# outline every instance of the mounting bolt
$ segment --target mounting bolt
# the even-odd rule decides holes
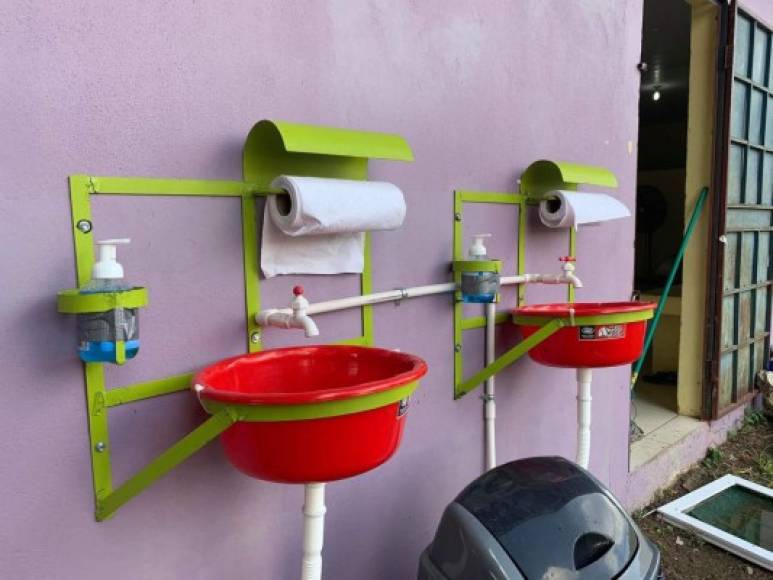
[[[76,228],[83,233],[89,233],[92,229],[92,225],[91,221],[85,219],[81,219],[76,224]]]
[[[462,350],[462,345],[457,343],[456,345],[455,343],[454,349],[456,353],[460,353]]]
[[[460,212],[456,212],[455,211],[454,216],[455,221],[459,222],[462,221],[462,215]]]
[[[642,73],[647,71],[648,69],[648,63],[644,61],[637,63],[637,69]]]
[[[250,341],[252,344],[256,344],[260,342],[261,338],[261,335],[259,331],[255,331],[250,334]]]
[[[100,441],[95,444],[95,449],[98,453],[102,453],[106,450],[106,446],[104,442]]]

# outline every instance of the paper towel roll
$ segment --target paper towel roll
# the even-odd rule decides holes
[[[291,236],[299,236],[338,233],[346,233],[396,229],[402,225],[406,212],[405,200],[399,188],[390,183],[288,176],[280,176],[273,181],[272,187],[287,190],[287,195],[273,195],[268,202],[271,220],[284,233]]]
[[[549,198],[542,201],[539,207],[539,215],[542,223],[548,227],[557,228],[577,227],[581,225],[591,225],[620,218],[629,217],[631,214],[627,207],[621,202],[607,194],[555,190],[544,194]]]
[[[282,274],[315,274],[360,273],[364,270],[364,232],[368,231],[396,229],[402,225],[407,210],[401,190],[391,183],[290,176],[280,176],[271,183],[272,187],[286,190],[287,195],[271,195],[265,206],[261,254],[261,268],[267,278]]]

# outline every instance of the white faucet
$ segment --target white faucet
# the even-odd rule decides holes
[[[269,326],[288,329],[293,328],[303,329],[306,337],[313,337],[319,335],[318,327],[311,317],[307,315],[307,310],[309,306],[308,300],[303,296],[304,290],[302,286],[295,286],[293,289],[294,298],[291,304],[291,312],[275,309],[269,309],[261,311],[255,317],[257,324],[263,327]]]
[[[563,262],[562,270],[563,274],[525,274],[514,277],[518,279],[514,283],[521,283],[530,284],[534,283],[547,284],[568,284],[576,288],[584,287],[582,281],[574,274],[575,268],[574,263],[576,258],[569,256],[559,257],[559,261]],[[507,283],[509,278],[502,278],[503,283]]]
[[[576,258],[569,256],[559,257],[559,259],[563,264],[562,268],[564,272],[563,278],[563,282],[570,284],[575,288],[579,288],[583,287],[583,284],[579,278],[574,274],[575,268],[574,262],[576,261]]]

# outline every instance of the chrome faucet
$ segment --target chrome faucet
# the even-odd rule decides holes
[[[263,327],[268,326],[287,329],[292,328],[303,329],[306,337],[312,337],[320,335],[317,325],[307,313],[309,302],[304,296],[304,290],[302,286],[295,286],[293,289],[294,298],[290,306],[291,312],[287,312],[287,309],[270,309],[259,312],[255,317],[257,324]]]

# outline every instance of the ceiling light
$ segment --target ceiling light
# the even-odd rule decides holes
[[[659,90],[657,89],[653,92],[652,97],[653,101],[659,101],[661,97],[661,94]]]

